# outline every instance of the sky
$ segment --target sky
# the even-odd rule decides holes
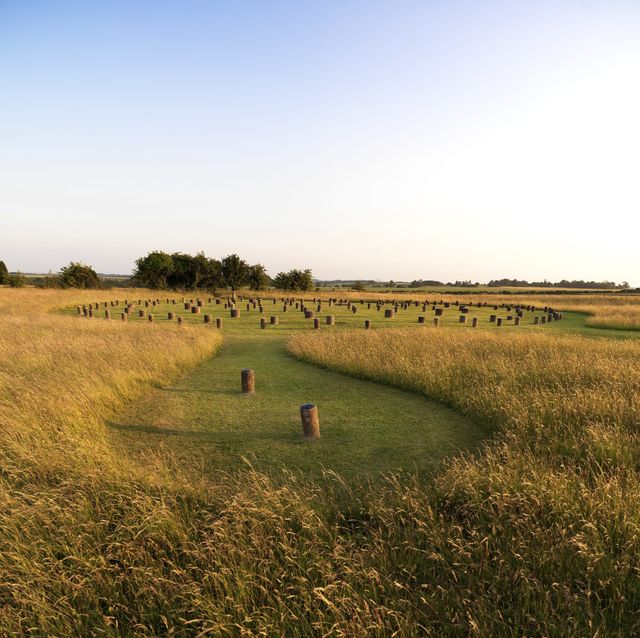
[[[251,263],[263,263],[272,274],[292,268],[311,268],[316,278],[471,281],[508,277],[536,280],[583,279],[640,282],[640,2],[611,0],[553,1],[297,1],[113,0],[98,2],[62,0],[0,0],[0,257],[12,271],[53,272],[71,261],[84,261],[103,273],[129,273],[136,259],[152,250],[206,253],[213,258],[236,252]]]

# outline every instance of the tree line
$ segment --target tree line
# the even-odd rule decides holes
[[[270,277],[262,264],[249,264],[235,253],[219,259],[207,257],[203,252],[192,255],[184,253],[168,253],[160,251],[153,251],[137,260],[133,278],[134,284],[154,289],[202,289],[213,291],[219,288],[228,288],[235,290],[245,287],[258,291],[273,286],[280,289],[305,291],[312,290],[314,283],[311,270],[293,270],[278,273],[274,278]]]

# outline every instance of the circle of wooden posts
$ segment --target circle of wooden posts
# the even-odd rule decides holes
[[[300,405],[300,411],[302,426],[302,434],[305,441],[312,441],[320,438],[320,426],[317,405],[310,403]]]
[[[241,382],[242,392],[245,394],[255,394],[255,375],[254,370],[250,369],[243,369],[241,372]]]

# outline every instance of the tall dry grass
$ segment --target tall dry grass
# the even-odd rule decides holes
[[[437,479],[432,494],[408,488],[403,498],[407,506],[384,520],[389,544],[397,548],[398,563],[405,566],[423,587],[425,625],[455,635],[572,635],[627,636],[639,633],[640,563],[640,342],[619,342],[543,334],[501,333],[427,329],[335,332],[296,336],[290,343],[291,352],[302,359],[357,376],[422,392],[496,428],[496,440],[478,457],[459,457]]]
[[[536,636],[620,636],[637,634],[639,515],[637,412],[638,368],[637,345],[510,334],[495,335],[459,330],[325,334],[293,342],[299,356],[423,391],[494,425],[503,434],[478,458],[459,458],[427,486],[406,475],[363,486],[331,474],[315,484],[295,474],[267,477],[248,468],[216,483],[192,482],[131,463],[124,450],[112,448],[103,421],[151,383],[166,381],[216,350],[215,331],[83,320],[51,314],[58,306],[93,300],[94,293],[1,291],[0,306],[0,635],[31,636]]]

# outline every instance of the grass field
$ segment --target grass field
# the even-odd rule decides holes
[[[432,327],[433,310],[412,306],[386,321],[375,306],[322,306],[320,318],[334,313],[337,325],[313,330],[311,320],[265,295],[264,315],[238,301],[241,317],[232,320],[222,304],[210,303],[195,316],[179,303],[152,307],[154,322],[133,312],[125,323],[114,305],[111,320],[78,318],[75,305],[126,298],[144,301],[154,293],[131,290],[91,292],[0,290],[0,417],[2,441],[0,635],[121,636],[139,635],[534,636],[634,635],[639,629],[634,613],[640,600],[637,576],[640,444],[637,436],[640,345],[633,330],[601,330],[586,325],[586,313],[565,312],[563,320],[536,326],[529,311],[519,327],[506,320],[506,309],[474,308],[480,327],[458,324],[459,309],[446,307],[439,330]],[[323,437],[314,444],[301,443],[298,406],[308,400],[319,404]],[[248,398],[239,393],[240,369],[249,366],[257,371],[257,394]],[[280,324],[260,329],[260,318],[278,314]],[[169,309],[183,317],[182,325],[165,320]],[[504,327],[488,322],[490,313],[505,317]],[[213,315],[214,325],[203,324],[204,313]],[[214,327],[216,316],[224,319],[222,331]],[[373,330],[362,329],[365,318],[373,321]]]

